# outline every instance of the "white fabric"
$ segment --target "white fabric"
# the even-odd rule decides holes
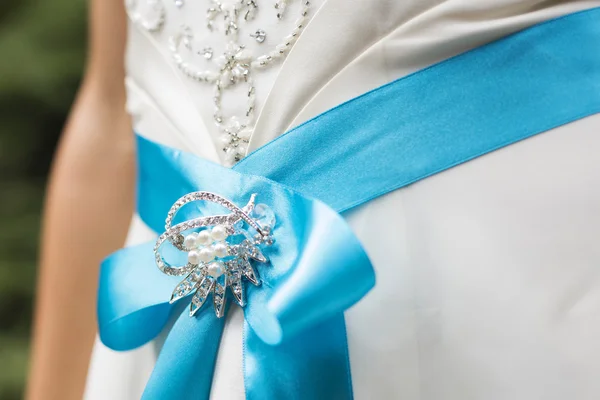
[[[377,274],[377,287],[346,314],[355,399],[450,400],[595,400],[600,398],[600,318],[600,169],[596,158],[600,151],[600,117],[595,116],[552,130],[427,179],[376,200],[352,212],[347,218],[372,258]],[[281,68],[255,78],[261,112],[250,148],[257,148],[290,128],[346,100],[426,66],[544,20],[599,5],[600,1],[500,0],[354,0],[325,0]],[[217,135],[211,119],[210,88],[186,79],[175,69],[167,54],[167,34],[185,10],[169,10],[165,32],[152,36],[130,26],[127,68],[131,110],[136,130],[152,139],[219,161],[219,152],[212,139]],[[97,343],[90,368],[86,400],[127,400],[139,398],[157,352],[152,345],[119,355]],[[241,338],[242,314],[234,306],[228,318],[214,379],[212,399],[243,400]],[[138,221],[132,225],[129,243],[140,242],[152,234]]]

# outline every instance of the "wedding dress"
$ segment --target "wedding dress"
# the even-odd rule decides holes
[[[457,400],[597,399],[600,395],[600,320],[600,251],[596,243],[600,235],[600,171],[597,160],[600,149],[600,116],[592,116],[558,128],[454,168],[374,200],[347,215],[348,222],[367,250],[378,276],[375,288],[345,314],[354,394],[356,399]],[[130,18],[126,84],[129,96],[128,105],[136,132],[157,142],[188,151],[218,163],[229,164],[295,126],[351,98],[430,65],[548,19],[600,5],[600,1],[492,0],[467,1],[453,0],[355,0],[280,1],[277,9],[265,1],[239,11],[233,5],[179,0],[140,1],[127,4]],[[116,353],[97,341],[90,366],[85,399],[127,400],[140,398],[161,344],[159,340],[131,352]],[[213,379],[212,399],[244,399],[242,364],[242,310],[230,308]],[[127,246],[153,239],[155,235],[134,215]],[[227,87],[229,75],[211,84],[215,71],[249,76],[243,84]],[[253,67],[245,69],[234,58],[242,49]],[[269,52],[282,43],[280,55]],[[225,46],[234,36],[236,45]],[[257,58],[263,53],[273,58]]]

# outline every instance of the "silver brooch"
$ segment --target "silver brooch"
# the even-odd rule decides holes
[[[166,219],[165,232],[159,236],[154,248],[156,264],[161,271],[170,276],[186,276],[175,288],[170,299],[171,304],[188,295],[193,295],[190,306],[190,316],[194,315],[206,302],[208,298],[212,297],[215,314],[220,318],[224,316],[226,301],[228,287],[236,301],[242,308],[246,304],[243,279],[247,280],[257,286],[262,282],[252,262],[268,262],[261,248],[273,244],[272,230],[275,224],[275,216],[271,209],[263,204],[255,204],[255,193],[251,196],[247,205],[241,208],[221,196],[208,192],[194,192],[180,198],[171,208]],[[230,211],[230,213],[196,218],[173,225],[173,220],[180,209],[187,204],[196,201],[205,201],[217,204]],[[187,263],[177,266],[169,264],[161,253],[161,247],[168,240],[176,250],[187,253]]]

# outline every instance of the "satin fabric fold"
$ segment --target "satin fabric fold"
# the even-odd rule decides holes
[[[231,170],[138,137],[139,167],[138,211],[144,222],[160,233],[169,207],[181,195],[198,190],[213,191],[243,205],[251,193],[259,193],[258,201],[271,205],[279,220],[274,232],[278,244],[270,256],[272,263],[259,269],[265,283],[261,288],[249,288],[244,335],[245,386],[247,399],[346,399],[353,398],[342,311],[360,299],[374,283],[372,268],[357,239],[338,214],[376,197],[489,152],[600,111],[600,9],[595,9],[552,20],[433,66],[347,102],[298,127],[254,152]],[[168,304],[174,281],[157,270],[150,250],[144,245],[115,252],[103,265],[100,279],[99,322],[101,339],[110,347],[121,350],[141,345],[158,333],[176,308]],[[205,308],[196,319],[181,315],[169,334],[147,388],[145,399],[172,399],[189,392],[195,398],[208,398],[223,323]],[[189,210],[188,217],[207,210],[200,208]]]

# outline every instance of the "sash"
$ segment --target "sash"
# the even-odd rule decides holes
[[[273,238],[275,243],[263,252],[270,259],[247,273],[261,275],[262,286],[244,285],[246,297],[244,333],[244,381],[247,399],[352,399],[352,387],[343,311],[362,298],[375,283],[371,262],[340,213],[397,189],[487,153],[564,124],[600,112],[600,7],[549,21],[432,66],[367,93],[330,110],[270,142],[229,169],[138,136],[138,212],[146,224],[158,233],[168,230],[163,236],[182,248],[172,231],[205,223],[197,215],[213,215],[216,209],[210,204],[182,209],[193,191],[213,192],[230,200],[237,220],[253,207],[253,193],[273,209],[277,222],[257,243]],[[123,249],[106,258],[101,268],[98,311],[100,337],[107,346],[120,351],[135,348],[155,338],[171,318],[176,318],[162,349],[144,394],[144,399],[208,399],[223,323],[207,304],[191,318],[181,307],[190,302],[191,285],[178,292],[183,277],[163,274],[155,266],[154,242]],[[174,213],[181,223],[170,224]],[[192,290],[202,290],[199,282]],[[267,260],[254,253],[256,260]]]

